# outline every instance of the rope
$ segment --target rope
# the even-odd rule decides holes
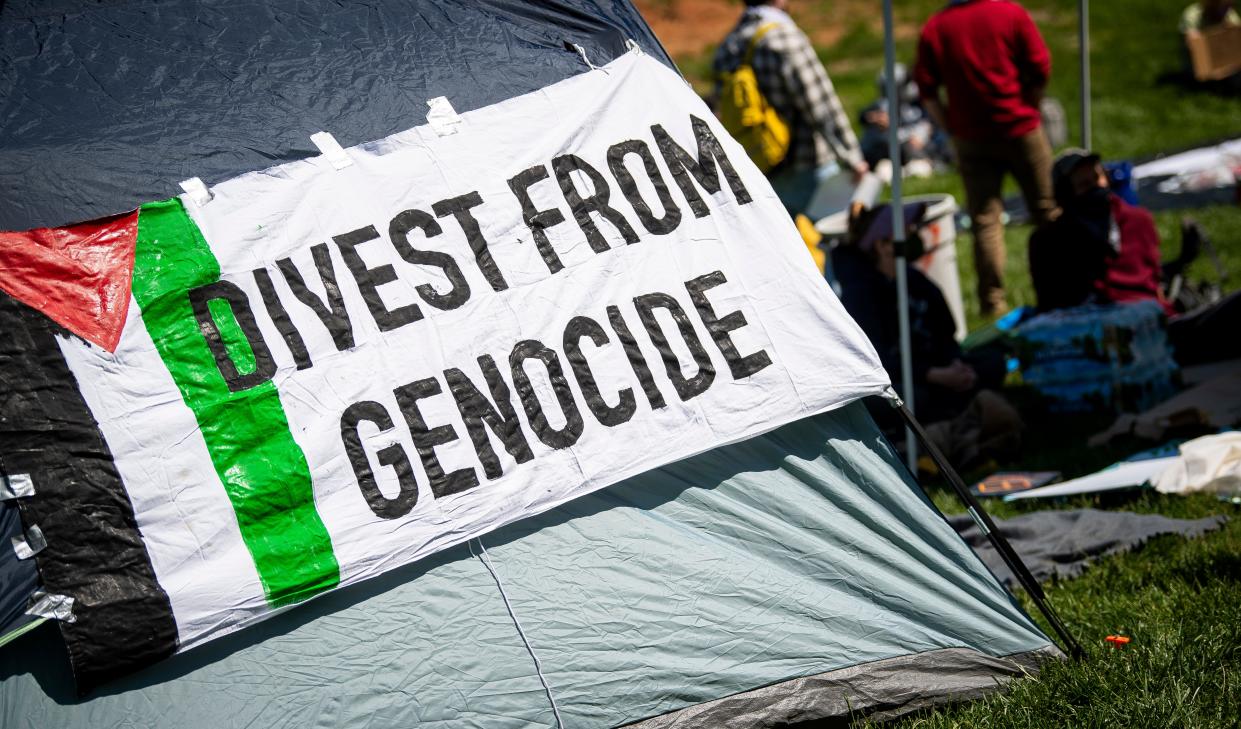
[[[541,664],[509,600],[500,577],[490,561],[488,553],[480,538],[475,538],[482,553],[475,553],[472,543],[469,547],[471,554],[480,560],[494,579],[507,611],[515,626],[520,637],[534,664],[537,675],[549,701],[556,721],[557,729],[564,729],[565,726],[547,679],[542,670]]]

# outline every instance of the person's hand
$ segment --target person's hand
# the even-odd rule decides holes
[[[869,164],[864,161],[859,161],[851,164],[852,180],[855,187],[870,170]]]
[[[961,360],[957,359],[947,366],[931,368],[927,371],[926,378],[928,382],[956,392],[965,392],[971,390],[977,382],[977,375],[973,368]]]

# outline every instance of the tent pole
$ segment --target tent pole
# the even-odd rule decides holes
[[[903,169],[899,136],[900,104],[900,90],[895,82],[895,59],[892,0],[883,0],[885,72],[889,119],[888,130],[889,158],[892,166],[891,201],[893,228],[893,237],[896,259],[895,272],[896,280],[902,390],[902,396],[911,411],[915,408],[913,387],[908,285],[906,266],[906,227],[904,223],[902,188]],[[906,458],[911,472],[917,474],[917,453],[914,432],[906,427]]]
[[[1061,640],[1068,654],[1075,659],[1086,658],[1085,651],[1063,623],[1047,601],[1044,591],[1017,553],[996,527],[993,521],[939,449],[929,438],[914,416],[904,404],[897,401],[893,405],[898,408],[909,429],[915,433],[924,448],[948,480],[976,523],[1002,558],[1014,577],[1025,590]]]
[[[1084,149],[1090,150],[1092,143],[1091,114],[1090,67],[1089,54],[1090,50],[1089,41],[1089,19],[1088,0],[1079,0],[1079,37],[1080,59],[1080,102],[1081,144]]]

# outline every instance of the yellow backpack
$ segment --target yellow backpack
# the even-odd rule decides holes
[[[749,43],[744,58],[735,70],[719,74],[720,92],[718,115],[723,125],[743,147],[762,172],[769,172],[787,156],[790,143],[790,130],[786,123],[761,93],[752,63],[756,47],[764,35],[779,23],[767,23],[758,28]]]

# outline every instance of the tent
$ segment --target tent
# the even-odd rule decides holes
[[[537,2],[19,2],[0,8],[0,196],[0,233],[1,285],[0,464],[23,523],[15,551],[22,565],[37,564],[45,593],[31,605],[54,623],[0,648],[0,711],[4,726],[249,725],[409,726],[759,726],[864,712],[887,716],[980,693],[1059,653],[913,485],[857,398],[888,389],[871,349],[817,276],[770,189],[674,74],[667,57],[628,2]],[[363,221],[379,217],[403,262],[442,269],[401,301],[375,292],[400,277],[365,244],[383,235]],[[430,364],[435,376],[385,385],[386,375]],[[618,355],[604,363],[582,351],[583,336]],[[460,247],[463,265],[413,233]],[[564,329],[564,346],[542,346],[539,335]],[[402,211],[387,196],[436,204]],[[637,183],[627,156],[637,156],[647,176]]]

